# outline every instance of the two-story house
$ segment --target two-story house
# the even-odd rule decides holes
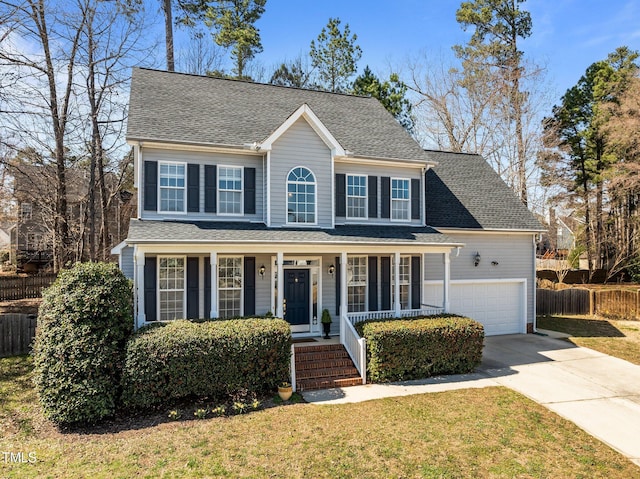
[[[114,249],[124,273],[135,281],[136,327],[156,321],[201,317],[224,318],[270,313],[289,322],[294,335],[320,336],[322,309],[328,309],[333,317],[332,331],[347,343],[354,322],[367,318],[410,316],[447,311],[468,315],[484,323],[488,334],[523,333],[534,328],[535,236],[542,228],[480,156],[424,151],[376,99],[144,69],[133,70],[127,140],[134,150],[139,213],[130,223],[128,238]]]

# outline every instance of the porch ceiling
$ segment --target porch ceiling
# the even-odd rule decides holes
[[[205,243],[230,244],[261,244],[265,243],[286,245],[315,244],[373,245],[380,246],[387,244],[391,245],[453,247],[464,246],[460,242],[429,227],[415,227],[395,225],[349,225],[337,226],[333,229],[287,228],[270,228],[260,223],[159,221],[131,219],[127,244]]]

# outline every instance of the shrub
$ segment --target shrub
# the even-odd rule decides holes
[[[163,405],[188,397],[207,397],[213,400],[226,399],[235,396],[241,391],[259,394],[272,391],[283,378],[289,377],[291,332],[288,323],[280,319],[252,319],[245,319],[195,323],[183,320],[176,320],[161,326],[142,329],[129,340],[126,350],[126,360],[123,378],[123,404],[128,407],[138,409]]]
[[[419,379],[439,374],[457,374],[470,372],[480,364],[483,346],[484,330],[481,324],[468,318],[451,315],[436,316],[406,319],[378,320],[365,321],[356,325],[359,334],[366,338],[367,352],[368,378],[373,382]]]
[[[55,282],[44,292],[38,318],[38,327],[33,351],[34,357],[34,381],[46,417],[59,424],[92,423],[114,413],[119,397],[119,387],[126,341],[133,328],[132,305],[132,293],[130,284],[115,264],[99,263],[83,263],[61,272]]]

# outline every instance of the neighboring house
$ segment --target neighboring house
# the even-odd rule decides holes
[[[481,156],[422,150],[376,99],[144,69],[133,69],[127,139],[135,153],[135,182],[138,189],[139,216],[131,221],[128,238],[114,249],[124,273],[135,281],[136,327],[173,318],[226,317],[271,313],[288,321],[295,336],[321,336],[321,310],[328,309],[333,317],[332,331],[354,356],[354,322],[368,318],[411,316],[448,311],[467,315],[484,323],[487,334],[523,333],[533,330],[535,314],[535,237],[543,229]]]
[[[10,245],[10,232],[9,234],[10,227],[5,227],[0,225],[0,251],[7,250],[9,249]]]
[[[35,271],[51,264],[53,257],[54,204],[56,179],[56,168],[51,165],[14,164],[9,166],[13,181],[13,192],[17,207],[17,220],[11,229],[11,262],[24,271]],[[87,214],[89,181],[88,172],[82,169],[67,168],[66,173],[70,240],[75,250],[74,257],[81,260],[87,258],[88,238]],[[127,234],[128,223],[136,207],[135,200],[130,192],[120,191],[113,200],[109,216],[110,240],[107,246],[107,251],[120,242]],[[96,199],[96,246],[100,243],[101,208],[99,194]]]
[[[577,225],[575,220],[568,216],[557,216],[555,210],[551,207],[547,217],[541,219],[541,223],[546,226],[546,230],[541,236],[538,246],[538,257],[544,259],[566,259],[569,253],[575,246],[575,238],[574,229]]]

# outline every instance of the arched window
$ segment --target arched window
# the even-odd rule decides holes
[[[287,179],[287,210],[288,214],[287,223],[293,223],[316,224],[316,182],[314,174],[308,169],[304,167],[295,167],[289,173]]]

